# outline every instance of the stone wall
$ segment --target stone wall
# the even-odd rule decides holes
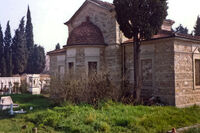
[[[198,42],[193,41],[185,39],[176,39],[175,42],[175,84],[176,102],[176,106],[178,107],[182,107],[189,106],[195,104],[200,104],[200,89],[193,83],[195,83],[195,79],[194,70],[195,72],[194,61],[196,59],[200,59],[200,54],[198,50],[199,46],[200,48],[200,43]]]
[[[51,75],[58,74],[59,74],[59,69],[61,68],[65,69],[65,53],[61,53],[63,54],[51,55],[50,58],[50,73]],[[61,72],[63,73],[62,70]]]
[[[174,77],[175,79],[174,72],[174,43],[173,38],[168,38],[170,39],[163,39],[155,41],[154,40],[155,46],[154,67],[154,71],[155,75],[154,80],[155,78],[154,89],[154,95],[160,97],[161,101],[169,105],[175,105],[175,84]]]
[[[106,68],[102,68],[105,66],[104,57],[104,46],[90,46],[84,45],[86,46],[79,46],[69,47],[67,48],[66,57],[66,63],[65,67],[67,74],[68,72],[68,64],[69,62],[73,62],[74,64],[74,76],[77,77],[82,77],[87,76],[88,72],[88,62],[97,62],[97,71],[100,72],[104,70]]]
[[[174,51],[173,40],[171,39],[159,39],[161,40],[146,41],[142,42],[141,47],[141,52],[140,59],[141,57],[140,66],[141,64],[140,72],[142,80],[142,86],[141,95],[143,99],[147,99],[153,96],[157,96],[160,97],[161,101],[165,103],[171,105],[175,105],[174,90]],[[131,44],[125,44],[125,77],[133,87],[134,80],[133,57],[133,45]]]
[[[3,88],[7,88],[8,90],[9,87],[13,87],[15,83],[18,83],[20,87],[21,81],[21,77],[0,77],[0,91],[3,90],[5,89]]]
[[[51,55],[50,58],[50,74],[52,75],[56,73],[57,73],[57,56],[55,55]]]
[[[71,23],[72,24],[68,24],[69,32],[70,33],[73,29],[74,28],[80,25],[81,23],[86,21],[86,17],[88,16],[90,17],[90,21],[101,29],[102,35],[103,33],[104,39],[106,44],[115,44],[116,42],[116,22],[115,17],[113,13],[107,10],[92,3],[87,3],[84,8],[81,9],[81,12],[78,13],[76,17],[75,17]]]
[[[117,44],[118,45],[110,45],[105,48],[105,61],[106,71],[110,72],[109,73],[110,78],[113,84],[116,88],[116,92],[115,90],[116,95],[120,95],[118,94],[121,93],[120,88],[121,90],[122,76],[122,63],[121,56],[122,58],[121,51],[121,46]]]

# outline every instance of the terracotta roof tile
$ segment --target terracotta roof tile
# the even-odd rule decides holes
[[[87,17],[87,20],[77,27],[73,29],[69,35],[68,41],[67,42],[67,46],[78,45],[105,45],[104,40],[103,34],[102,33],[100,29],[89,20],[89,17]]]
[[[180,37],[190,39],[199,40],[200,42],[200,36],[194,36],[189,34],[175,33],[174,34],[175,37]]]
[[[57,49],[59,50],[55,50],[48,52],[47,51],[47,55],[60,54],[66,53],[64,52],[67,50],[63,49]]]
[[[153,39],[157,39],[169,37],[176,37],[188,39],[200,41],[200,36],[195,36],[187,34],[178,33],[170,32],[172,33],[168,32],[167,34],[167,31],[162,31],[164,32],[160,32],[159,34],[153,36],[152,39],[153,41]],[[124,42],[122,43],[132,43],[133,41],[133,39],[130,39]]]
[[[151,39],[159,39],[160,38],[169,37],[173,35],[173,32],[161,30],[158,34],[154,35],[153,36]],[[122,43],[129,43],[133,42],[133,39],[130,39],[124,42]]]

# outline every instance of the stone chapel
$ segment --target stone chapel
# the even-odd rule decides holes
[[[50,57],[50,73],[53,74],[58,73],[63,74],[65,73],[71,75],[71,74],[79,76],[83,74],[89,75],[91,72],[91,68],[95,69],[98,72],[105,69],[109,72],[112,81],[119,89],[123,89],[124,85],[122,82],[124,79],[133,85],[133,40],[126,38],[120,30],[117,22],[115,18],[115,14],[114,5],[110,3],[97,0],[86,0],[71,18],[71,19],[64,24],[68,26],[69,34],[66,45],[62,49],[51,51],[47,53]],[[200,104],[200,37],[196,37],[188,35],[184,35],[179,33],[175,33],[171,30],[174,23],[172,20],[165,20],[158,34],[153,36],[151,40],[142,41],[141,47],[140,60],[141,65],[140,72],[142,79],[142,85],[141,96],[142,98],[159,97],[163,103],[174,106],[180,107],[184,107],[196,104]]]

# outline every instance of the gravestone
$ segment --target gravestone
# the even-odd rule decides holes
[[[27,75],[27,82],[29,85],[29,90],[33,95],[36,94],[37,95],[41,93],[40,82],[40,75],[38,74],[35,74],[31,75]]]
[[[1,97],[0,104],[0,110],[4,110],[9,109],[11,104],[13,104],[13,102],[10,96],[4,96],[6,97]]]

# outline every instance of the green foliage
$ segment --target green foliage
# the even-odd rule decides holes
[[[20,22],[19,28],[15,31],[15,35],[13,39],[12,51],[13,55],[13,62],[14,66],[13,73],[16,74],[21,74],[25,71],[27,64],[27,54],[26,41],[25,36],[24,21],[24,17],[23,17]]]
[[[4,56],[2,56],[0,61],[1,69],[0,67],[1,71],[2,72],[0,72],[2,77],[6,77],[6,64]]]
[[[89,79],[83,75],[78,78],[73,78],[73,76],[69,77],[66,73],[66,75],[57,75],[51,76],[50,88],[49,93],[51,98],[57,103],[61,104],[64,102],[69,101],[73,103],[79,103],[83,102],[88,103],[93,105],[97,105],[100,100],[113,99],[117,100],[119,94],[115,94],[114,91],[116,90],[112,83],[110,81],[108,73],[104,72],[100,72],[97,74],[91,75]]]
[[[33,72],[37,74],[41,73],[44,69],[45,67],[45,60],[46,62],[45,57],[45,52],[43,47],[41,46],[39,46],[35,45],[34,48],[33,53],[34,55],[32,59],[34,63],[35,68]]]
[[[167,15],[167,0],[114,0],[113,2],[115,6],[116,13],[116,17],[122,31],[127,38],[138,37],[138,33],[139,34],[141,39],[148,39],[158,31]]]
[[[26,30],[25,29],[26,39],[26,44],[28,51],[28,61],[26,71],[28,73],[35,73],[32,71],[33,63],[32,59],[33,55],[34,41],[33,36],[33,27],[31,17],[31,13],[28,5],[27,15]]]
[[[30,52],[33,48],[34,47],[33,32],[33,27],[31,17],[31,13],[28,5],[27,16],[26,29],[25,34],[26,32],[26,41],[27,39],[26,44],[29,52],[30,54]]]
[[[56,50],[60,49],[60,45],[61,44],[57,43],[55,49]]]
[[[168,8],[167,4],[167,0],[115,0],[113,1],[115,8],[117,21],[119,24],[120,29],[127,38],[134,39],[133,44],[134,42],[134,47],[133,51],[134,57],[134,96],[136,100],[136,102],[140,102],[140,93],[141,87],[140,83],[141,78],[139,76],[140,61],[139,57],[140,49],[140,44],[141,40],[148,39],[150,39],[153,35],[159,31],[163,22],[167,15],[167,8]]]
[[[184,34],[188,34],[188,30],[187,27],[184,27],[180,24],[175,30],[175,32]]]
[[[40,46],[34,45],[33,34],[33,28],[31,20],[31,15],[29,7],[28,6],[27,17],[26,25],[25,27],[24,16],[21,20],[18,28],[15,32],[15,34],[13,38],[11,36],[10,25],[8,20],[7,25],[5,32],[5,37],[3,38],[2,30],[0,26],[0,66],[1,64],[0,71],[0,76],[12,76],[12,74],[18,74],[29,73],[34,74],[34,73],[38,74],[42,72],[45,67],[45,53],[44,48]]]
[[[14,102],[15,103],[20,104],[20,108],[22,108],[28,111],[29,111],[29,108],[32,107],[33,107],[34,110],[39,110],[46,109],[52,105],[52,103],[48,100],[50,99],[48,99],[43,96],[39,95],[23,94],[14,94],[16,95],[11,95],[12,99]]]
[[[85,133],[103,132],[120,133],[157,133],[166,132],[170,130],[174,127],[177,129],[182,127],[189,126],[200,123],[200,107],[196,106],[180,109],[173,107],[141,106],[137,106],[125,105],[120,103],[116,103],[111,101],[103,102],[96,108],[90,105],[83,104],[75,105],[68,103],[62,106],[56,107],[50,107],[52,106],[48,99],[42,96],[37,96],[25,94],[21,95],[11,95],[14,102],[20,105],[20,107],[28,111],[28,114],[18,115],[12,118],[2,118],[0,111],[0,131],[5,132],[31,132],[32,127],[37,127],[39,132],[63,132],[72,133],[76,132]],[[29,126],[25,129],[20,128],[25,125]],[[29,111],[30,106],[33,106],[33,111]],[[198,130],[196,129],[190,129],[193,130]]]
[[[29,55],[29,56],[31,60],[29,60],[29,65],[31,65],[31,70],[30,68],[28,73],[35,74],[39,74],[44,70],[45,66],[45,61],[46,63],[45,56],[45,52],[43,47],[41,46],[34,45],[34,46],[30,54]]]
[[[10,28],[9,22],[8,20],[5,32],[4,42],[5,46],[5,51],[4,53],[6,65],[7,70],[6,75],[7,76],[9,77],[12,76],[12,51],[11,46],[12,40]]]
[[[0,67],[1,65],[0,70],[0,76],[6,76],[6,67],[4,53],[4,48],[3,35],[2,28],[0,24]]]
[[[89,105],[80,105],[76,106],[71,104],[61,107],[56,107],[52,109],[45,111],[39,112],[27,117],[27,121],[30,121],[38,125],[50,126],[59,131],[78,132],[113,132],[117,133],[124,132],[148,133],[149,132],[153,133],[160,132],[166,132],[174,127],[178,128],[194,124],[200,122],[200,117],[197,115],[200,115],[200,107],[192,107],[183,109],[179,109],[172,107],[156,107],[134,106],[125,105],[118,103],[105,103],[100,109],[96,109]],[[195,116],[191,116],[192,113]]]
[[[194,28],[194,35],[196,36],[200,36],[200,17],[198,15],[197,17],[196,24]]]
[[[94,127],[95,131],[100,132],[106,132],[104,133],[110,132],[110,126],[105,122],[96,122],[94,125]]]

